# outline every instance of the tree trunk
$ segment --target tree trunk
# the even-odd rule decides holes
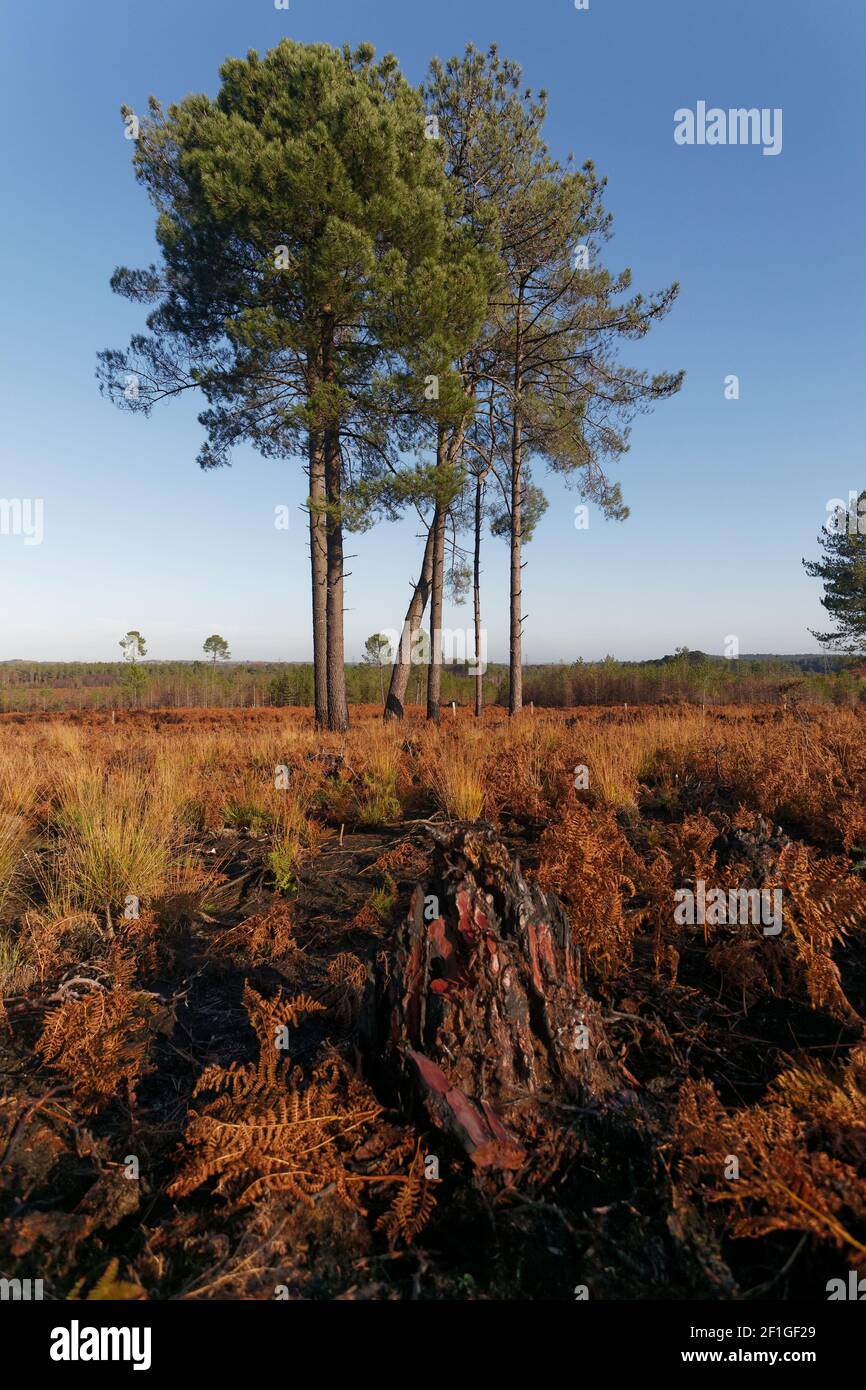
[[[330,731],[344,732],[348,727],[348,715],[345,680],[344,627],[344,586],[341,505],[341,460],[338,430],[331,428],[324,432],[325,485],[328,508],[326,523],[327,592],[327,678],[328,712],[327,726]]]
[[[412,646],[420,626],[429,596],[432,581],[434,533],[432,524],[428,531],[422,563],[421,573],[408,607],[401,635],[399,648],[395,656],[384,713],[384,720],[403,719],[404,703],[410,675]]]
[[[511,464],[510,630],[509,714],[513,716],[522,709],[522,457],[521,387],[522,375],[521,306],[518,306],[515,355]]]
[[[431,587],[431,644],[428,683],[427,718],[438,723],[440,716],[442,657],[442,631],[445,543],[447,512],[451,498],[445,498],[442,493],[446,486],[450,492],[450,470],[463,446],[466,425],[461,425],[450,436],[446,428],[440,424],[437,439],[437,472],[439,476],[440,493],[436,503],[433,522],[433,565]]]
[[[430,662],[428,670],[427,705],[427,719],[438,723],[440,715],[442,660],[442,630],[446,512],[445,507],[437,501],[432,526],[433,536],[430,629]]]
[[[311,432],[309,438],[309,464],[310,498],[309,513],[312,592],[314,698],[316,728],[326,728],[328,723],[327,647],[327,603],[328,585],[326,516],[324,508],[325,500],[325,469],[321,435]]]
[[[520,429],[520,421],[515,417],[513,430],[512,457],[510,580],[510,645],[509,714],[514,715],[522,709],[522,467]]]
[[[475,715],[478,719],[482,714],[483,697],[483,673],[481,667],[481,617],[480,594],[480,565],[481,543],[482,508],[484,484],[484,475],[479,471],[476,475],[476,483],[474,525],[475,529],[474,542],[473,586],[476,673],[475,680]]]

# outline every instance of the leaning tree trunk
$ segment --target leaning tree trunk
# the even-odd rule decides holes
[[[368,987],[364,1045],[370,1060],[405,1099],[420,1102],[431,1121],[463,1149],[477,1170],[496,1181],[523,1168],[543,1120],[542,1107],[557,1096],[572,1107],[592,1106],[623,1083],[609,1050],[599,1008],[583,988],[580,957],[566,914],[557,899],[529,886],[497,835],[484,825],[458,825],[431,832],[435,843],[430,879],[416,887],[408,916],[399,927],[386,984]]]
[[[325,470],[321,434],[311,432],[309,437],[310,523],[310,543],[312,590],[314,697],[316,727],[326,728],[328,720],[327,659],[327,595],[328,591],[327,542],[325,504]]]
[[[326,496],[328,507],[326,522],[327,553],[327,663],[328,729],[342,733],[348,728],[348,715],[345,678],[344,627],[344,569],[341,509],[341,461],[339,435],[337,429],[327,429],[324,434],[324,455]]]
[[[406,615],[400,640],[400,645],[395,657],[384,712],[384,720],[403,719],[404,703],[410,675],[412,647],[419,629],[430,593],[433,569],[434,532],[432,524],[428,531],[422,563],[420,578],[414,589]]]

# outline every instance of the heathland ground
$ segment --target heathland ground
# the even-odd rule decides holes
[[[478,722],[463,708],[431,727],[412,708],[403,724],[384,725],[377,707],[356,707],[348,734],[317,733],[308,710],[141,710],[0,717],[0,1046],[2,1050],[0,1266],[8,1277],[43,1277],[52,1297],[573,1298],[576,1287],[600,1297],[827,1297],[825,1288],[866,1253],[866,940],[866,748],[863,706],[676,705],[527,711],[514,720],[493,708]],[[608,1078],[602,1099],[571,1103],[556,1087],[494,1098],[524,1157],[489,1167],[413,1096],[378,1070],[369,1034],[370,1010],[402,966],[397,946],[414,894],[428,886],[436,835],[453,823],[478,831],[486,823],[505,863],[518,861],[528,891],[541,890],[564,905],[596,1029],[588,1044]],[[784,930],[768,936],[758,922],[677,923],[674,894],[697,886],[782,890]],[[466,978],[434,982],[452,1009],[469,1009]]]

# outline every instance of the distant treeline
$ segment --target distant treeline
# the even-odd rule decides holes
[[[866,702],[866,681],[853,658],[818,655],[741,657],[729,660],[681,650],[675,656],[641,662],[620,662],[609,656],[602,661],[533,665],[523,667],[524,700],[540,707],[560,708],[578,705],[683,701],[708,704],[803,700],[838,703]],[[129,688],[123,663],[54,663],[17,661],[0,663],[0,711],[190,707],[312,706],[313,702],[313,666],[307,663],[142,662],[145,680],[138,691]],[[361,663],[346,666],[347,693],[351,704],[381,704],[391,668]],[[463,663],[443,667],[441,700],[445,704],[472,705],[476,682]],[[508,706],[508,666],[491,663],[484,677],[484,703]],[[418,705],[426,699],[427,665],[413,666],[406,699]]]

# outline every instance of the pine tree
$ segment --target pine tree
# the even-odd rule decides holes
[[[341,50],[284,40],[262,60],[255,52],[223,63],[218,97],[190,96],[164,113],[154,98],[135,145],[134,168],[157,208],[162,266],[114,272],[113,289],[134,301],[155,303],[146,334],[134,336],[127,351],[100,353],[101,387],[122,407],[147,413],[156,402],[188,391],[202,391],[208,405],[199,418],[207,433],[198,460],[203,469],[227,465],[234,446],[246,439],[267,457],[286,458],[303,452],[308,469],[316,721],[338,731],[347,725],[343,632],[343,530],[353,469],[372,474],[386,462],[393,408],[406,409],[407,385],[434,362],[452,355],[446,316],[459,293],[466,313],[472,312],[472,248],[454,246],[455,191],[447,180],[437,140],[427,138],[420,95],[403,79],[393,56],[375,63],[371,45]],[[445,365],[440,372],[445,401],[450,391]],[[403,381],[396,396],[390,379]]]
[[[624,299],[632,283],[628,269],[614,277],[597,261],[599,245],[609,234],[609,220],[602,203],[604,180],[598,180],[591,162],[578,171],[561,168],[544,153],[534,159],[528,196],[506,214],[512,220],[505,242],[510,248],[506,294],[499,307],[498,378],[504,385],[505,406],[511,422],[510,450],[506,463],[511,547],[509,712],[515,714],[522,708],[522,569],[526,522],[534,505],[527,463],[532,458],[543,459],[551,468],[577,480],[582,495],[594,499],[608,518],[621,519],[628,515],[618,484],[610,482],[604,466],[628,449],[628,424],[635,412],[675,393],[682,383],[683,373],[648,374],[624,366],[617,358],[619,340],[641,338],[671,307],[677,295],[676,284],[645,300],[640,294]]]
[[[628,422],[636,411],[679,390],[683,373],[651,375],[624,367],[616,358],[617,340],[642,337],[670,308],[678,294],[676,284],[646,300],[640,295],[622,299],[630,287],[630,271],[613,277],[600,265],[599,246],[609,236],[610,218],[603,208],[603,184],[589,161],[580,170],[564,169],[550,156],[541,136],[547,97],[524,90],[519,65],[499,58],[495,46],[485,56],[470,46],[462,58],[432,65],[426,94],[446,143],[448,172],[462,183],[467,218],[480,234],[496,239],[501,273],[489,303],[487,324],[472,351],[462,363],[469,390],[489,401],[502,440],[496,472],[503,490],[510,543],[510,713],[522,706],[522,557],[531,515],[537,520],[544,501],[529,477],[528,460],[541,457],[555,470],[575,477],[582,494],[598,502],[607,517],[627,516],[618,485],[608,480],[603,463],[628,449]]]
[[[228,641],[218,634],[213,634],[204,641],[203,648],[204,652],[210,655],[214,668],[218,659],[227,661],[231,659]]]
[[[384,702],[383,667],[388,657],[390,646],[388,638],[383,633],[376,633],[366,638],[364,653],[362,657],[362,662],[377,669],[379,673],[380,697]]]
[[[839,507],[817,538],[825,554],[817,561],[802,560],[807,574],[823,581],[824,593],[821,602],[835,624],[835,630],[823,633],[809,629],[823,647],[859,654],[866,650],[866,491],[862,491],[854,502],[853,494],[848,508]]]
[[[480,466],[474,425],[482,366],[490,358],[487,341],[490,306],[502,283],[503,268],[495,204],[511,184],[509,164],[531,140],[541,113],[517,95],[514,64],[500,63],[494,46],[487,57],[469,45],[463,58],[432,62],[424,89],[429,115],[441,143],[448,177],[461,191],[459,222],[463,237],[478,249],[478,270],[485,287],[485,314],[478,320],[475,333],[466,332],[453,364],[462,384],[462,398],[452,400],[450,410],[438,412],[435,468],[428,480],[432,508],[421,571],[406,614],[400,650],[393,669],[384,718],[401,717],[409,673],[407,654],[419,629],[428,598],[431,606],[431,658],[428,670],[427,715],[432,721],[439,719],[442,654],[441,626],[446,575],[445,568],[446,529],[470,475],[476,476]],[[474,554],[474,594],[476,646],[480,646],[480,542]]]

